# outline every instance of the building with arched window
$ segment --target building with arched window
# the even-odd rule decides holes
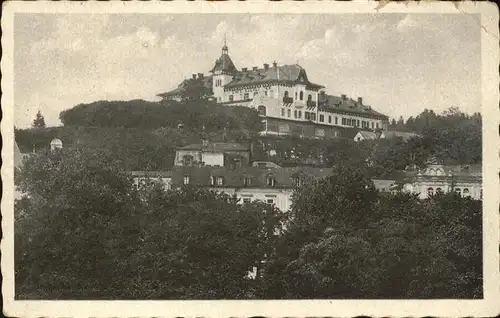
[[[477,200],[482,200],[482,165],[455,165],[447,166],[435,163],[431,163],[424,169],[419,170],[399,171],[394,173],[389,177],[379,179],[374,177],[375,185],[378,189],[387,192],[392,192],[388,189],[398,189],[407,192],[418,194],[420,199],[425,199],[443,193],[453,192],[464,197],[470,197]],[[387,184],[400,185],[397,187],[388,187]]]
[[[182,100],[184,92],[194,85],[206,87],[209,96],[219,104],[231,106],[247,106],[256,109],[263,105],[266,109],[265,115],[258,111],[266,121],[266,130],[262,130],[262,134],[279,134],[278,124],[288,122],[298,129],[290,129],[289,134],[293,135],[295,131],[302,131],[300,136],[312,138],[317,138],[314,132],[317,126],[322,126],[325,132],[324,137],[329,138],[350,134],[352,128],[371,130],[387,128],[388,117],[376,111],[364,103],[360,96],[355,100],[344,95],[338,96],[328,95],[324,90],[324,86],[310,81],[306,70],[298,64],[278,65],[277,61],[271,64],[265,63],[261,67],[255,66],[238,69],[229,54],[229,47],[225,42],[220,56],[215,62],[210,74],[198,73],[180,83],[177,88],[165,93],[157,94],[164,100]],[[292,113],[301,114],[308,113],[307,119],[303,116],[288,116]],[[320,118],[332,118],[336,119],[319,122]],[[288,108],[290,112],[281,110]]]

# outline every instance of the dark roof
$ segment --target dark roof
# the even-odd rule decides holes
[[[352,113],[360,115],[373,116],[382,118],[387,119],[387,116],[374,110],[368,105],[364,105],[356,101],[351,98],[346,97],[344,98],[332,95],[320,94],[318,98],[318,108],[320,111],[335,112],[341,112]]]
[[[207,151],[214,152],[221,152],[242,151],[250,151],[250,146],[237,143],[219,142],[212,142],[210,143],[209,143],[205,150]],[[190,144],[185,146],[177,148],[179,150],[197,150],[201,151],[204,145],[200,144]]]
[[[274,187],[267,184],[267,177],[272,176],[275,180],[274,188],[292,188],[296,185],[294,178],[302,174],[318,179],[329,176],[332,170],[331,168],[294,167],[292,168],[268,168],[246,167],[235,169],[230,169],[226,167],[191,167],[177,166],[173,168],[172,181],[172,185],[183,185],[184,176],[189,176],[190,180],[190,185],[201,186],[211,186],[210,176],[223,178],[223,185],[220,187],[240,188],[244,187],[253,188]],[[251,178],[251,184],[245,187],[244,180],[245,176]]]
[[[213,79],[212,75],[208,75],[210,76],[204,76],[201,80],[199,77],[195,79],[192,78],[183,80],[178,86],[178,87],[168,92],[156,95],[162,97],[167,96],[174,96],[182,94],[189,85],[193,85],[197,81],[202,81],[203,85],[212,92],[212,79]]]
[[[287,83],[289,84],[302,83],[308,86],[316,88],[323,88],[323,86],[309,82],[305,71],[298,63],[293,65],[271,66],[267,68],[250,69],[245,72],[241,71],[234,75],[233,80],[229,83],[225,85],[225,88],[237,87],[255,84],[260,84],[268,82],[278,82],[278,76],[279,78],[279,83]]]
[[[214,66],[211,71],[212,73],[216,71],[221,71],[231,73],[237,72],[237,69],[228,54],[223,53],[220,57],[220,58],[216,60]],[[223,48],[227,49],[227,46]]]

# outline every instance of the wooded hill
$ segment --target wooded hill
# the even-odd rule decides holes
[[[222,106],[206,100],[189,100],[164,104],[139,100],[126,101],[101,101],[88,104],[80,104],[59,114],[64,127],[38,128],[16,130],[16,139],[22,152],[29,152],[47,147],[51,139],[57,137],[63,140],[65,147],[82,147],[106,149],[122,161],[124,170],[163,170],[171,167],[176,148],[190,143],[199,143],[203,135],[213,141],[233,141],[253,144],[253,160],[270,160],[284,166],[305,165],[328,167],[339,161],[354,162],[363,165],[370,163],[372,172],[384,174],[412,165],[423,166],[430,155],[446,164],[476,164],[482,162],[481,114],[466,115],[454,107],[439,115],[427,109],[416,117],[394,123],[390,128],[418,132],[423,138],[415,138],[407,142],[401,139],[355,142],[351,139],[323,140],[310,140],[289,136],[259,136],[261,121],[256,111],[246,107],[232,107]]]

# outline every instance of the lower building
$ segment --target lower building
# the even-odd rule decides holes
[[[375,186],[382,192],[395,192],[400,191],[417,194],[420,199],[425,199],[437,194],[442,193],[455,192],[464,197],[470,197],[477,200],[482,200],[483,195],[482,182],[482,165],[455,165],[447,166],[439,164],[430,164],[425,169],[416,171],[398,171],[387,177],[381,178],[373,178]]]

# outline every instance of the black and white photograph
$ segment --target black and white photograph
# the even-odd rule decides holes
[[[304,2],[256,3],[53,3],[7,4],[3,20],[2,92],[3,189],[2,206],[2,266],[5,313],[11,315],[153,316],[162,313],[161,304],[199,316],[268,316],[345,315],[482,316],[498,313],[499,272],[498,55],[498,6],[486,3],[397,5],[370,3]],[[205,304],[190,307],[185,300]]]

